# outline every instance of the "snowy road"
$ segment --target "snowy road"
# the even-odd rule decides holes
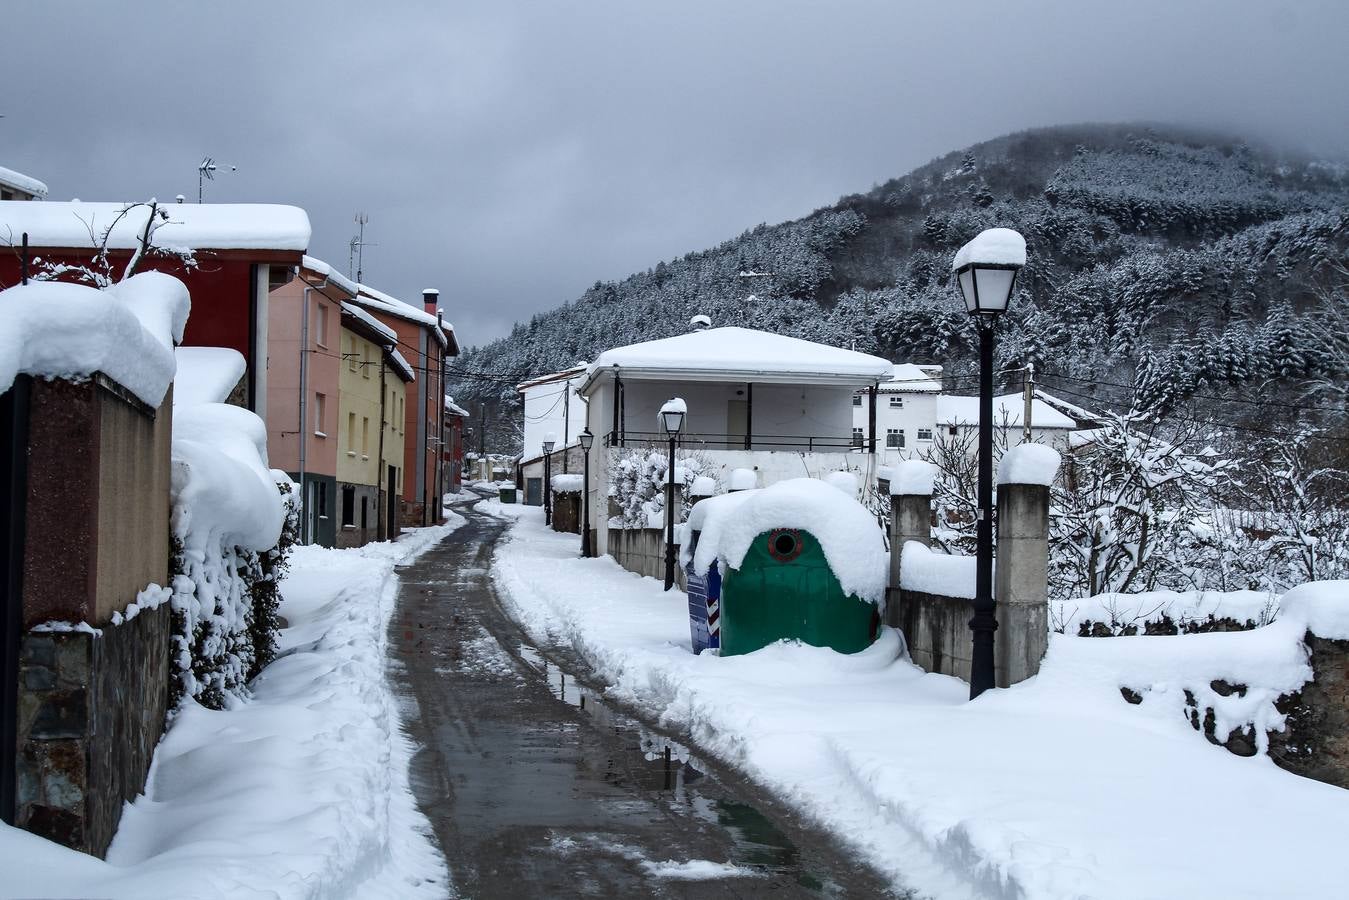
[[[412,788],[447,858],[456,888],[464,897],[633,897],[886,896],[884,885],[840,851],[832,840],[806,827],[758,791],[725,771],[714,774],[684,748],[597,699],[584,685],[584,666],[560,649],[539,653],[499,607],[488,572],[494,547],[507,523],[465,507],[468,523],[401,572],[401,590],[390,633],[395,688],[405,704],[411,735],[421,748],[412,763]]]

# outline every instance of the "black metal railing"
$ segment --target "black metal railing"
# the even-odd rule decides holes
[[[852,436],[771,435],[755,436],[703,433],[679,434],[677,443],[685,449],[702,448],[713,450],[781,450],[819,452],[861,452],[867,448],[858,444]],[[636,446],[667,446],[669,436],[660,432],[611,431],[604,435],[604,446],[609,447]]]

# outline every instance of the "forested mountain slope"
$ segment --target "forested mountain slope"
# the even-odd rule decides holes
[[[708,314],[716,325],[746,325],[865,351],[902,361],[945,364],[951,389],[973,392],[975,334],[948,275],[952,253],[981,229],[996,225],[1018,228],[1027,238],[1029,262],[999,339],[1000,364],[1010,370],[1032,361],[1049,389],[1079,403],[1143,408],[1178,416],[1199,416],[1255,433],[1317,421],[1336,428],[1349,366],[1344,266],[1349,235],[1349,168],[1162,127],[1089,125],[1042,129],[1006,136],[949,154],[903,176],[791,222],[755,228],[714,248],[670,260],[618,282],[598,282],[577,299],[516,326],[510,337],[472,350],[458,360],[458,399],[488,405],[487,449],[511,451],[517,439],[514,381],[592,358],[606,347],[681,333],[694,313]]]

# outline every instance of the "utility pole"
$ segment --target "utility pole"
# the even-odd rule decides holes
[[[1034,393],[1034,365],[1032,361],[1028,361],[1023,371],[1023,400],[1024,404],[1023,417],[1023,443],[1029,443],[1032,439],[1032,405]]]

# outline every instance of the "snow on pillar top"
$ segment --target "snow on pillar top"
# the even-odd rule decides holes
[[[929,497],[933,494],[937,468],[931,463],[919,460],[904,460],[894,467],[890,481],[890,496],[922,496]]]
[[[1050,486],[1053,482],[1060,464],[1060,454],[1049,446],[1032,443],[1024,443],[1010,449],[1003,455],[998,468],[998,484],[1022,484]]]

